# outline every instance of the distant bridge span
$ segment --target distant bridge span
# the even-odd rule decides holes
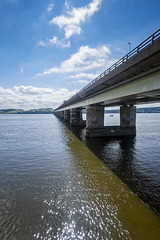
[[[90,118],[95,119],[95,115],[100,114],[100,108],[115,106],[131,106],[144,103],[160,102],[160,29],[153,34],[131,51],[108,69],[101,74],[95,79],[74,95],[70,99],[66,101],[55,110],[55,112],[60,112],[84,108],[88,109],[88,113],[87,128],[93,128],[93,120],[92,122]],[[131,122],[127,126],[135,126],[135,108],[123,110],[126,108],[123,108],[121,115],[122,123],[125,115],[127,115],[130,120],[132,119],[132,125]],[[96,119],[94,122],[99,121],[98,125],[95,124],[95,127],[102,127],[103,117],[100,121]],[[123,123],[120,124],[123,126]]]

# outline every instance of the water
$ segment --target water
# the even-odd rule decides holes
[[[82,136],[82,140],[91,150],[93,152],[120,178],[149,206],[160,216],[160,149],[160,114],[144,114],[140,113],[142,114],[137,114],[137,136],[133,138],[127,137],[116,139],[86,139]],[[109,114],[105,114],[105,125],[120,125],[120,119],[119,114],[115,114],[111,118]]]
[[[83,136],[83,130],[80,132],[83,143],[61,122],[54,115],[0,115],[0,211],[0,239],[5,240],[60,239],[136,239],[159,239],[160,233],[160,219],[158,215],[159,211],[160,181],[159,140],[160,136],[159,125],[160,115],[138,115],[137,128],[137,135],[135,139],[125,140],[86,140]],[[137,192],[138,195],[143,195],[141,189],[144,189],[144,199],[149,199],[148,201],[152,209],[143,202],[132,192]],[[122,181],[112,172],[116,172],[123,181]],[[132,187],[133,191],[124,182],[128,183]],[[112,118],[117,118],[117,115]],[[138,186],[136,190],[136,183]]]

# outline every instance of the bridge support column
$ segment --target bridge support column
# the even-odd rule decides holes
[[[130,136],[135,136],[136,134],[136,107],[134,106],[121,106],[120,111],[120,126],[104,126],[104,107],[102,106],[88,106],[86,110],[86,137],[111,137]]]
[[[71,109],[70,112],[70,124],[73,126],[85,126],[86,123],[87,122],[82,119],[82,110],[78,108],[76,109]]]
[[[59,114],[59,116],[63,121],[64,117],[64,111],[60,111]]]
[[[136,107],[134,106],[121,106],[120,109],[120,128],[123,134],[124,135],[128,135],[128,136],[130,135],[135,136],[136,134]]]
[[[70,122],[70,110],[65,110],[64,113],[64,121],[66,122]]]
[[[87,137],[91,137],[94,131],[94,129],[96,129],[103,128],[104,126],[104,107],[102,106],[95,105],[93,106],[87,106],[86,111],[86,135]]]
[[[104,126],[104,107],[102,106],[87,106],[86,111],[86,128],[89,129],[100,128]]]
[[[120,126],[125,128],[128,127],[134,127],[132,128],[136,127],[136,107],[134,106],[121,106],[120,109]]]

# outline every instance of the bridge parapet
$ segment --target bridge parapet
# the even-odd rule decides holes
[[[127,54],[110,67],[102,73],[99,76],[89,83],[83,88],[70,98],[70,100],[78,95],[86,89],[88,88],[95,83],[101,79],[105,76],[109,74],[118,67],[123,64],[131,58],[136,55],[140,53],[140,51],[144,50],[144,48],[145,48],[152,44],[160,38],[160,29],[158,29],[158,30],[146,39],[132,50]]]

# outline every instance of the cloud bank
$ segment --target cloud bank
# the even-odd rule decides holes
[[[58,107],[65,100],[66,100],[76,93],[76,90],[71,92],[64,88],[57,90],[52,89],[48,88],[41,88],[30,86],[14,86],[14,87],[10,89],[6,89],[2,87],[0,87],[0,109],[22,109],[26,110],[31,109],[48,108],[52,108],[54,109]],[[142,105],[139,107],[159,107],[159,103],[155,104],[152,104]]]
[[[46,108],[55,108],[59,106],[63,101],[69,98],[74,94],[77,92],[75,90],[70,93],[67,89],[63,88],[56,90],[48,88],[41,88],[30,86],[15,86],[11,89],[6,89],[2,87],[0,87],[0,109],[14,108],[17,109],[25,109]]]

